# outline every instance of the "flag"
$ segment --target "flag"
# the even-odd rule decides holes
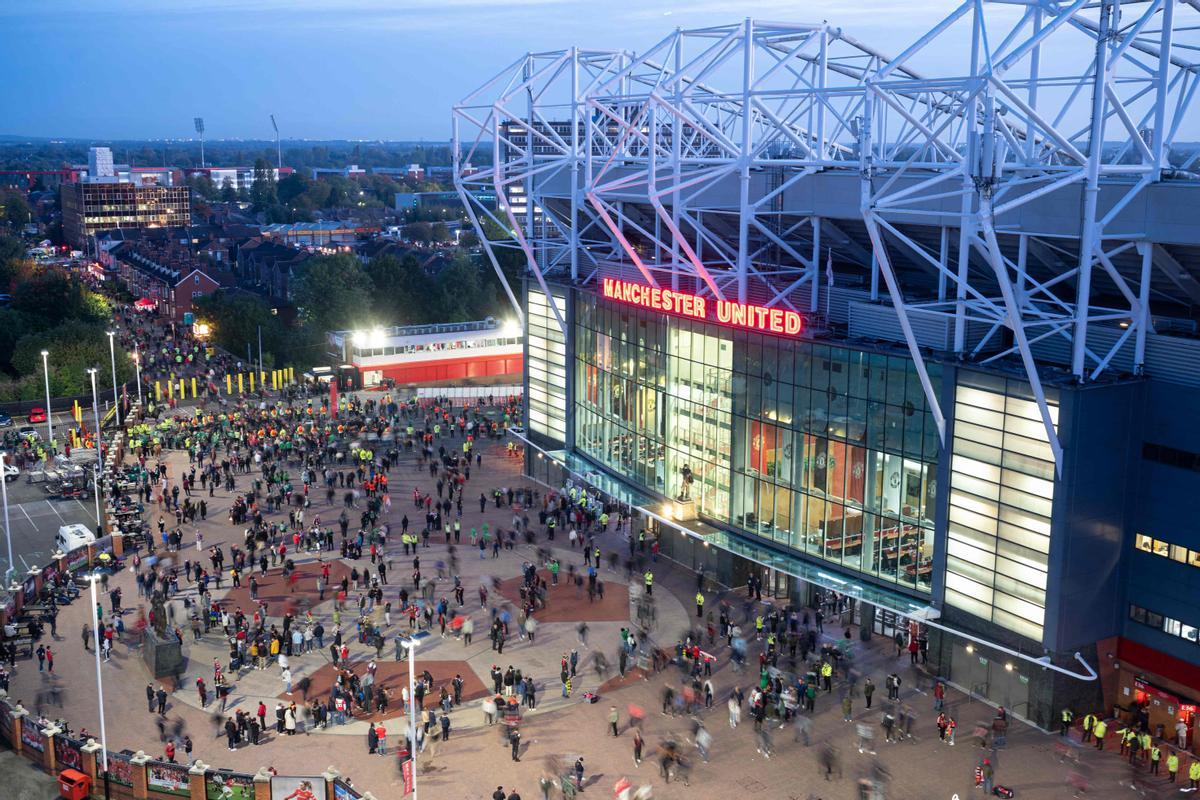
[[[827,282],[830,287],[834,287],[834,274],[832,256],[832,250],[830,247],[827,252],[826,274]]]

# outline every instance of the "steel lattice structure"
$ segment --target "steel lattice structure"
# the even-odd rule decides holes
[[[946,425],[912,323],[915,315],[945,317],[953,327],[953,353],[979,362],[1018,358],[1038,401],[1056,461],[1062,455],[1033,348],[1047,338],[1070,342],[1070,372],[1077,381],[1096,380],[1124,348],[1132,348],[1135,372],[1143,366],[1153,304],[1200,305],[1189,261],[1162,238],[1153,210],[1188,196],[1200,202],[1197,155],[1175,145],[1186,136],[1200,69],[1200,0],[1036,2],[968,0],[902,52],[890,56],[827,24],[787,24],[749,20],[728,26],[676,31],[643,54],[572,49],[524,56],[453,109],[456,185],[496,270],[497,248],[519,248],[544,291],[548,274],[585,284],[618,270],[655,285],[819,315],[823,271],[832,278],[832,251],[838,252],[839,272],[856,265],[870,275],[873,298],[885,288],[943,438]],[[1122,323],[1121,334],[1090,345],[1089,326]],[[496,211],[477,199],[483,189],[497,193]],[[513,213],[515,191],[524,197],[523,214]],[[1164,200],[1162,186],[1187,188]]]

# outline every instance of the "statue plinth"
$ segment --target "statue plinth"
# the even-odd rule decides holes
[[[184,669],[184,659],[180,642],[171,634],[161,637],[149,626],[145,633],[145,641],[142,651],[143,658],[153,678],[157,679],[181,674]]]

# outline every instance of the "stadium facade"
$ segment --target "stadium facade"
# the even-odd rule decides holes
[[[1200,156],[1195,105],[1200,14],[1194,2],[965,3],[918,41],[889,54],[833,26],[756,22],[674,32],[643,54],[577,49],[525,54],[454,108],[457,185],[498,273],[506,251],[518,253],[528,269],[509,293],[526,327],[527,469],[550,484],[572,475],[631,503],[668,556],[731,587],[759,574],[773,595],[808,603],[831,591],[854,599],[847,618],[880,636],[911,629],[928,636],[930,662],[951,682],[1046,728],[1062,710],[1144,704],[1154,724],[1192,723],[1200,687],[1200,534],[1195,523],[1200,486],[1200,342],[1195,324],[1200,296]],[[471,200],[483,188],[502,199],[494,209]]]

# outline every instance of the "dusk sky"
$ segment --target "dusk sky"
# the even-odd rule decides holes
[[[284,138],[448,139],[450,106],[524,52],[572,46],[645,50],[673,30],[739,21],[746,16],[792,22],[828,21],[887,52],[896,52],[952,9],[951,2],[898,3],[876,0],[847,4],[835,0],[731,2],[716,0],[300,0],[24,0],[0,4],[0,64],[8,78],[0,83],[0,134],[111,139],[191,136],[193,116],[205,117],[208,138],[271,138],[269,114],[276,114]]]

